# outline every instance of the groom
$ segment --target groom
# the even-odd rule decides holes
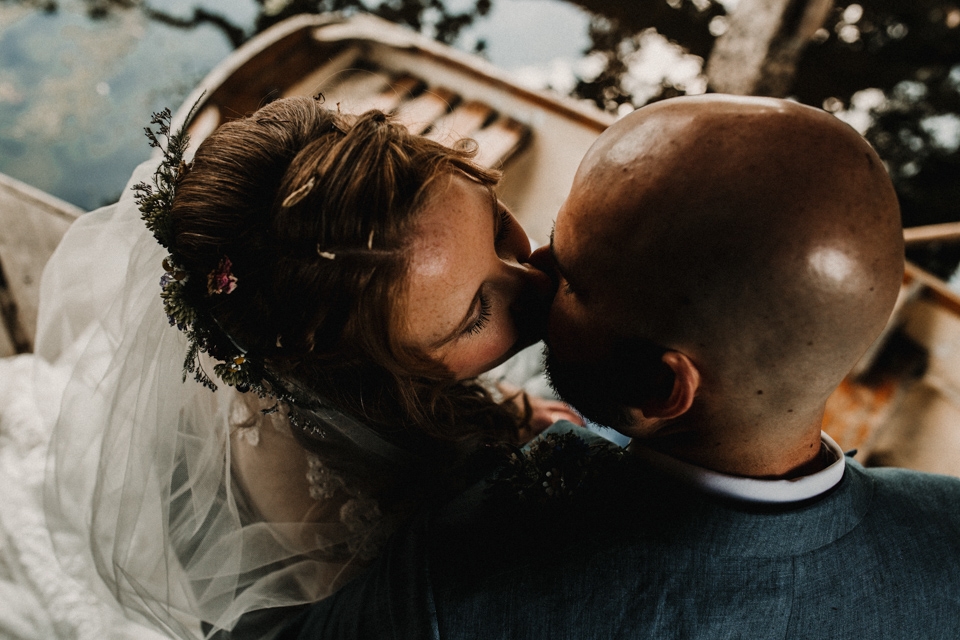
[[[492,479],[398,534],[369,573],[295,619],[284,638],[896,638],[955,638],[960,628],[960,480],[895,469],[866,469],[846,457],[820,428],[826,399],[887,322],[902,279],[902,241],[896,197],[879,158],[857,133],[828,114],[785,101],[708,96],[664,101],[628,115],[602,134],[584,159],[541,261],[553,263],[559,286],[549,322],[549,368],[559,391],[589,417],[634,438],[627,452],[595,442],[586,431],[557,425],[521,459],[515,457]]]

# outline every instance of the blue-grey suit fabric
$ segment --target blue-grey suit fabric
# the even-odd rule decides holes
[[[761,507],[709,497],[630,459],[603,476],[579,496],[545,505],[499,504],[480,484],[441,508],[423,515],[395,537],[372,569],[331,598],[312,606],[291,623],[283,638],[606,639],[630,638],[948,640],[960,639],[960,479],[896,469],[866,469],[849,458],[841,484],[823,496],[784,507]]]

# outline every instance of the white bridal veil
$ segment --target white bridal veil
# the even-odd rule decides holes
[[[166,253],[142,223],[130,186],[151,179],[157,160],[140,165],[118,203],[84,215],[70,229],[47,265],[42,284],[36,356],[68,372],[64,389],[50,389],[51,416],[57,414],[46,466],[44,501],[48,527],[60,564],[103,602],[119,603],[126,615],[175,637],[202,637],[215,627],[230,629],[246,611],[315,601],[327,595],[349,576],[387,533],[375,503],[323,468],[321,461],[304,453],[309,477],[302,480],[315,499],[338,489],[349,497],[341,509],[314,509],[305,522],[265,522],[261,512],[237,489],[234,449],[240,433],[244,442],[256,448],[265,429],[290,439],[282,414],[267,415],[248,409],[237,391],[223,384],[215,394],[181,375],[187,346],[183,333],[168,324],[160,298],[161,263]]]

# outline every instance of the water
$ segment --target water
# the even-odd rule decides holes
[[[0,171],[89,210],[117,199],[133,167],[150,154],[141,130],[153,111],[166,107],[176,108],[196,83],[234,48],[222,31],[210,26],[188,29],[166,26],[136,10],[114,9],[102,20],[88,18],[82,0],[63,0],[55,13],[44,13],[21,2],[0,0]],[[591,45],[588,33],[591,15],[579,7],[557,0],[497,0],[487,15],[477,19],[461,32],[454,45],[471,52],[482,40],[487,58],[533,87],[550,85],[569,91],[578,70],[591,63],[582,54]],[[198,6],[217,12],[250,33],[261,8],[254,0],[178,1],[162,3],[164,12],[188,18]],[[473,5],[463,0],[450,0],[445,4],[453,12]]]

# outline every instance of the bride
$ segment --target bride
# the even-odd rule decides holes
[[[0,610],[0,632],[16,637],[211,637],[237,627],[256,637],[269,637],[272,611],[326,597],[370,562],[391,532],[417,507],[468,480],[471,455],[491,442],[519,443],[568,409],[559,403],[500,397],[477,377],[537,340],[552,287],[546,275],[529,264],[529,239],[493,192],[499,175],[472,164],[469,153],[414,136],[379,112],[346,117],[309,98],[288,98],[221,127],[201,144],[190,164],[183,162],[186,142],[161,116],[152,139],[164,153],[138,168],[120,202],[85,215],[70,229],[43,274],[36,354],[0,361],[0,472],[12,495],[1,510],[0,587],[16,591],[22,604]],[[42,485],[44,513],[37,506]]]

